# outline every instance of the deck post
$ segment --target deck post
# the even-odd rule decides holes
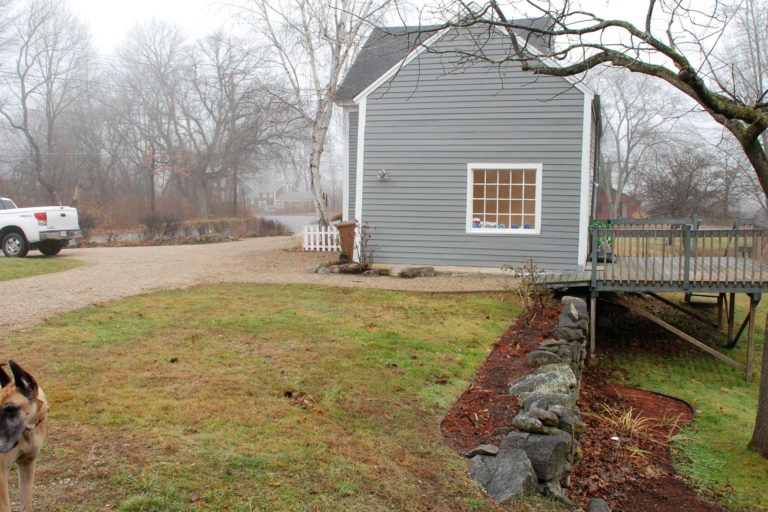
[[[749,294],[750,298],[749,324],[747,346],[747,355],[746,378],[748,382],[752,382],[754,375],[755,348],[754,339],[756,319],[756,309],[761,299],[761,294],[756,293],[752,294]]]
[[[692,252],[691,247],[691,229],[687,225],[684,230],[684,236],[683,240],[684,244],[683,281],[683,289],[687,291],[690,289],[690,269]],[[695,223],[695,219],[691,222]]]
[[[597,282],[598,262],[597,251],[598,247],[597,240],[599,237],[599,229],[590,229],[591,245],[591,288],[595,290]]]
[[[592,291],[590,297],[590,311],[589,332],[590,346],[589,350],[590,354],[590,359],[594,359],[596,350],[596,316],[597,300],[599,292]]]
[[[734,340],[735,316],[735,298],[736,294],[733,292],[729,293],[728,308],[727,318],[728,324],[728,332],[727,339],[728,345],[732,345]]]
[[[718,328],[722,330],[723,324],[724,299],[725,297],[724,293],[718,293],[717,302],[717,322]]]

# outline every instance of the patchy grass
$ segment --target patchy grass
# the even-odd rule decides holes
[[[0,281],[1,281],[67,270],[81,266],[83,263],[75,259],[56,257],[37,257],[15,258],[8,258],[0,255]]]
[[[681,351],[679,347],[684,344],[666,335],[646,334],[650,339],[632,346],[634,350],[607,351],[612,357],[609,364],[620,371],[632,385],[681,398],[694,405],[698,416],[675,440],[677,469],[690,480],[703,494],[733,510],[768,511],[768,460],[746,449],[754,425],[758,388],[760,356],[762,352],[767,307],[764,302],[758,309],[756,336],[758,373],[754,383],[747,383],[742,373],[694,349]],[[738,361],[746,362],[746,332],[735,349],[722,351]],[[712,330],[688,320],[686,330],[696,332],[702,337],[712,337]],[[737,303],[737,326],[748,312],[748,299],[742,295]],[[715,319],[715,307],[709,314]],[[673,300],[680,300],[681,296],[672,296]],[[677,349],[668,349],[675,344]]]
[[[5,343],[5,351],[39,377],[51,403],[50,437],[40,460],[40,510],[94,510],[109,506],[119,511],[248,510],[545,510],[554,506],[543,501],[499,507],[490,502],[466,474],[467,463],[444,445],[438,426],[447,408],[471,378],[498,336],[519,312],[518,304],[493,295],[441,296],[380,291],[286,286],[227,285],[153,294],[67,314]]]

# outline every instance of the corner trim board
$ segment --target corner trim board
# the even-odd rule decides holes
[[[363,98],[359,103],[358,116],[357,160],[356,163],[356,182],[355,211],[355,219],[361,226],[363,219],[363,194],[365,142],[366,109],[367,105],[367,98]],[[359,230],[357,230],[356,237],[356,249],[354,252],[353,260],[359,262]]]
[[[350,112],[348,108],[343,108],[343,153],[342,179],[343,183],[342,206],[342,221],[349,221],[349,174],[350,170],[349,151],[350,146],[349,139],[349,118]]]
[[[592,117],[594,94],[585,93],[583,111],[582,140],[581,177],[579,216],[579,233],[578,242],[577,265],[583,269],[586,265],[588,245],[591,193],[590,150],[591,142],[593,135],[592,130],[593,126]]]

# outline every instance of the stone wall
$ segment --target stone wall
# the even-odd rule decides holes
[[[509,392],[517,397],[521,409],[513,420],[514,430],[507,434],[498,447],[494,445],[481,445],[469,453],[471,474],[494,499],[501,502],[537,493],[570,504],[562,488],[568,486],[572,466],[578,461],[580,452],[578,439],[585,427],[576,404],[580,378],[587,351],[586,347],[589,324],[586,304],[583,299],[567,296],[562,298],[562,307],[557,328],[552,332],[551,337],[543,341],[540,347],[527,355],[527,362],[537,369],[510,384]]]

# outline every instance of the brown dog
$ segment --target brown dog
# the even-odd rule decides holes
[[[13,375],[13,381],[0,366],[0,430],[0,512],[10,512],[10,503],[8,485],[8,475],[14,462],[18,463],[21,512],[32,512],[32,494],[36,457],[43,443],[46,431],[45,419],[48,411],[48,405],[45,395],[33,377],[14,362],[8,361]]]

